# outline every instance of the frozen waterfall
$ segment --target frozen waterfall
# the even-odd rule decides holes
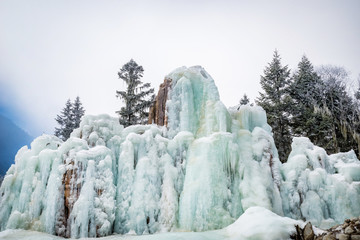
[[[0,227],[2,231],[6,229],[29,229],[66,237],[99,237],[117,233],[122,234],[131,233],[142,234],[175,231],[202,231],[223,228],[233,223],[250,207],[262,207],[282,216],[309,221],[318,226],[327,226],[342,222],[346,218],[360,216],[360,162],[352,151],[328,156],[323,149],[313,145],[307,138],[294,138],[291,153],[286,164],[280,163],[270,127],[267,123],[265,111],[261,107],[242,106],[239,111],[228,110],[220,100],[218,91],[213,79],[201,66],[187,68],[182,66],[165,77],[172,80],[166,104],[167,126],[139,125],[123,128],[116,119],[106,115],[85,116],[80,125],[66,142],[49,135],[43,135],[34,140],[30,149],[24,147],[20,149],[0,188]]]

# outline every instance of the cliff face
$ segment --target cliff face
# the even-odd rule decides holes
[[[171,79],[167,79],[165,78],[164,82],[159,86],[159,90],[157,95],[155,101],[154,105],[150,108],[149,115],[148,124],[152,124],[152,123],[156,124],[160,126],[167,126],[166,104],[166,102],[168,97],[168,93],[171,87],[171,83],[172,81]]]
[[[242,106],[239,111],[229,111],[221,102],[214,81],[202,67],[178,68],[168,75],[161,87],[150,120],[160,125],[138,125],[122,128],[117,119],[104,115],[84,117],[80,125],[65,143],[53,136],[44,135],[34,140],[29,150],[26,146],[19,150],[13,166],[9,170],[0,189],[0,230],[19,228],[36,230],[67,237],[98,237],[118,233],[124,234],[131,232],[142,234],[170,231],[202,231],[222,228],[232,223],[248,209],[255,206],[263,207],[283,216],[311,220],[316,226],[331,225],[360,214],[360,163],[353,152],[328,156],[324,150],[315,146],[306,138],[295,138],[287,164],[280,164],[269,124],[267,124],[265,111],[259,107]]]

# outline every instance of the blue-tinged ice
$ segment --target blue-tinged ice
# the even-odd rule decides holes
[[[286,164],[281,164],[270,128],[266,120],[266,113],[261,107],[245,105],[240,108],[227,109],[221,101],[214,80],[202,67],[179,68],[165,77],[172,81],[166,105],[167,126],[147,125],[137,125],[123,128],[117,119],[107,115],[85,116],[78,129],[74,130],[66,143],[54,136],[44,135],[34,140],[29,150],[26,146],[20,149],[0,188],[0,229],[24,229],[40,231],[65,237],[100,237],[114,234],[148,234],[173,231],[203,231],[223,228],[235,222],[235,226],[246,224],[251,227],[255,224],[253,216],[262,216],[277,219],[282,224],[277,231],[287,235],[295,222],[286,218],[274,217],[273,213],[295,219],[309,220],[317,226],[326,227],[360,215],[360,162],[353,151],[328,156],[324,149],[315,146],[306,138],[294,138],[291,153]],[[234,227],[230,227],[225,230],[237,236],[250,237],[244,232]],[[278,235],[274,231],[273,240]]]

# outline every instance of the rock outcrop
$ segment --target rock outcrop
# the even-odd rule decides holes
[[[171,88],[171,84],[172,80],[167,78],[165,78],[163,83],[159,86],[159,90],[155,100],[154,105],[150,108],[148,122],[150,124],[154,123],[160,126],[167,126],[166,104],[166,103],[168,96],[169,89]]]
[[[303,229],[299,226],[297,225],[295,226],[296,230],[296,235],[295,233],[292,237],[291,235],[291,239],[300,240],[314,240],[315,236],[315,234],[313,230],[311,222],[308,222]]]
[[[339,225],[334,226],[328,229],[317,235],[316,236],[309,221],[303,229],[296,225],[296,234],[290,237],[291,239],[300,240],[360,240],[360,218],[354,218],[352,219],[346,219],[344,223]]]
[[[78,199],[81,191],[81,185],[78,181],[78,175],[77,173],[82,171],[81,166],[76,166],[73,160],[67,164],[64,160],[64,163],[67,169],[63,175],[63,178],[62,182],[64,187],[64,204],[61,209],[58,220],[59,223],[63,223],[59,225],[61,226],[56,227],[56,235],[69,238],[71,236],[70,229],[69,218],[75,203]]]

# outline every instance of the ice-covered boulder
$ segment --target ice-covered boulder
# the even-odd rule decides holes
[[[359,162],[353,152],[328,156],[325,151],[315,146],[306,138],[294,138],[293,150],[286,165],[280,163],[270,128],[266,121],[266,112],[260,107],[243,106],[238,110],[228,110],[221,102],[213,79],[202,67],[182,67],[167,75],[162,96],[154,113],[154,118],[160,125],[137,125],[123,128],[117,119],[107,115],[85,116],[80,125],[65,143],[53,136],[44,135],[33,141],[31,149],[21,148],[16,157],[16,163],[9,170],[0,189],[0,230],[18,228],[35,230],[66,237],[99,237],[117,233],[123,234],[130,233],[143,234],[173,231],[203,231],[223,228],[234,222],[248,209],[260,206],[281,216],[314,221],[316,225],[333,224],[359,213]]]

